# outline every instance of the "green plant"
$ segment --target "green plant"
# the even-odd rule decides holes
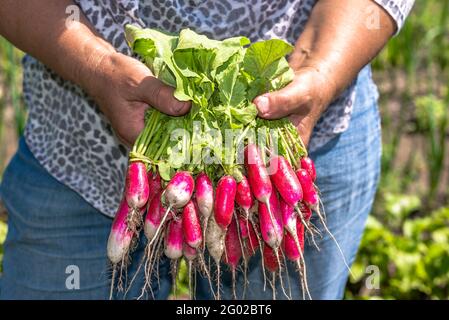
[[[353,271],[357,276],[349,282],[347,293],[347,298],[419,299],[425,298],[436,299],[449,299],[449,207],[440,209],[432,212],[426,216],[413,218],[409,216],[417,209],[418,202],[416,198],[404,195],[402,199],[400,195],[396,195],[396,201],[403,202],[396,207],[388,205],[385,207],[388,217],[394,217],[395,222],[404,221],[393,229],[388,223],[388,218],[385,223],[373,216],[369,217],[365,234],[362,240],[358,257],[353,267]],[[365,284],[370,277],[366,272],[368,266],[375,266],[379,271],[379,289],[368,289]]]
[[[428,196],[430,205],[435,199],[437,191],[444,168],[444,158],[446,150],[446,145],[445,141],[449,118],[449,112],[443,100],[438,98],[433,95],[427,95],[416,98],[416,111],[419,129],[426,138],[425,144],[426,160],[425,162],[428,168],[429,178],[429,189]]]
[[[11,104],[14,112],[14,124],[17,136],[19,136],[23,133],[26,121],[27,112],[23,101],[21,89],[21,60],[23,56],[23,53],[17,49],[6,40],[0,36],[0,74],[4,74],[4,78],[0,77],[0,86],[3,82],[4,97],[0,97],[0,105],[2,108],[2,113],[7,102]]]

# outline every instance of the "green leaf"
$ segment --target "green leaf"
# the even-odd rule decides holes
[[[215,57],[213,64],[211,65],[211,69],[216,69],[227,61],[237,52],[241,50],[243,46],[248,45],[250,42],[248,38],[244,37],[239,37],[229,38],[221,41],[210,39],[204,35],[200,35],[189,29],[183,29],[180,33],[179,38],[179,42],[176,50],[193,49],[205,49],[219,53]]]
[[[246,51],[243,68],[247,72],[255,78],[264,78],[271,79],[281,74],[280,69],[282,69],[284,64],[279,61],[293,50],[293,46],[282,40],[278,39],[273,39],[269,40],[263,41],[252,44]]]
[[[292,81],[293,81],[294,75],[294,74],[293,70],[289,67],[287,62],[285,58],[284,58],[280,61],[284,61],[288,68],[285,71],[275,78],[270,82],[271,86],[270,90],[272,91],[276,91],[281,89],[286,86]]]
[[[223,105],[228,106],[237,106],[241,104],[246,97],[246,85],[242,80],[238,78],[239,74],[239,66],[237,63],[233,63],[216,76],[216,80],[218,84],[220,100]]]
[[[158,171],[161,177],[164,181],[170,181],[172,176],[172,171],[170,166],[167,162],[163,161],[161,161],[158,165]]]
[[[178,37],[164,32],[152,29],[141,29],[132,25],[125,25],[125,36],[129,45],[135,53],[139,54],[150,68],[154,75],[165,83],[174,87],[176,86],[176,81],[175,70],[171,60],[172,55],[178,41]]]
[[[226,124],[226,128],[237,129],[242,128],[246,125],[252,122],[256,117],[258,112],[256,107],[252,102],[246,106],[242,108],[238,108],[229,106],[217,106],[214,110],[217,116],[218,117],[223,119]]]

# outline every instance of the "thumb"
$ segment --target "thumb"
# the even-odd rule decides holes
[[[310,95],[306,94],[304,86],[295,78],[290,84],[280,90],[264,94],[255,98],[253,101],[258,109],[260,117],[267,119],[274,119],[283,118],[290,115],[290,114],[297,113],[302,105],[311,99]]]
[[[191,103],[188,101],[183,101],[177,100],[174,96],[174,91],[175,89],[165,84],[158,79],[153,76],[148,76],[140,83],[139,88],[140,95],[142,100],[147,103],[151,106],[166,114],[174,116],[180,116],[186,114],[190,109]]]

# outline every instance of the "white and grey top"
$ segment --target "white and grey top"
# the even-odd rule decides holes
[[[63,80],[40,62],[27,55],[24,59],[24,97],[29,110],[29,117],[25,132],[25,139],[31,151],[42,165],[58,180],[77,192],[89,203],[106,215],[113,216],[118,205],[124,184],[128,150],[118,141],[108,121],[95,104],[79,87],[70,82]],[[103,37],[122,53],[131,54],[124,37],[124,25],[128,23],[138,24],[173,32],[187,27],[216,39],[221,39],[238,35],[246,36],[253,41],[276,37],[294,43],[302,31],[317,0],[128,0],[74,0],[82,11]],[[310,144],[311,149],[319,148],[335,136],[347,129],[351,115],[355,89],[355,81],[331,104],[318,123]],[[391,15],[400,29],[413,4],[414,0],[374,0]]]

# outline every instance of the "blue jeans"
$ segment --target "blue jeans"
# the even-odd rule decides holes
[[[108,299],[111,273],[106,254],[106,245],[112,221],[83,200],[79,195],[52,177],[35,159],[22,138],[17,152],[5,171],[1,187],[1,195],[9,215],[8,222],[8,233],[4,248],[3,274],[0,281],[0,299]],[[311,155],[315,161],[318,175],[317,184],[320,189],[327,217],[327,225],[339,243],[349,264],[353,262],[375,194],[380,168],[381,140],[376,90],[370,79],[369,69],[365,68],[359,76],[353,115],[348,130]],[[348,273],[341,256],[333,242],[315,217],[313,221],[321,230],[323,238],[316,238],[320,251],[316,251],[312,245],[306,242],[305,257],[307,263],[308,286],[313,299],[340,299],[343,295]],[[260,266],[260,256],[252,257],[248,274],[250,285],[247,289],[246,298],[259,299],[272,299],[271,289],[263,290],[263,279]],[[156,299],[167,299],[171,286],[168,259],[162,259],[159,268],[159,285],[153,280],[153,294]],[[132,256],[132,263],[128,269],[128,277],[133,277],[144,250],[145,240],[142,235],[140,244]],[[294,264],[289,266],[290,282],[294,299],[302,297]],[[209,285],[205,279],[198,278],[196,297],[200,299],[210,299]],[[143,276],[140,272],[125,298],[137,298],[143,283]],[[223,298],[230,298],[230,275],[223,266]],[[237,288],[240,293],[243,283],[240,274]],[[115,298],[122,299],[124,294],[116,294]],[[279,290],[277,298],[283,297]]]

